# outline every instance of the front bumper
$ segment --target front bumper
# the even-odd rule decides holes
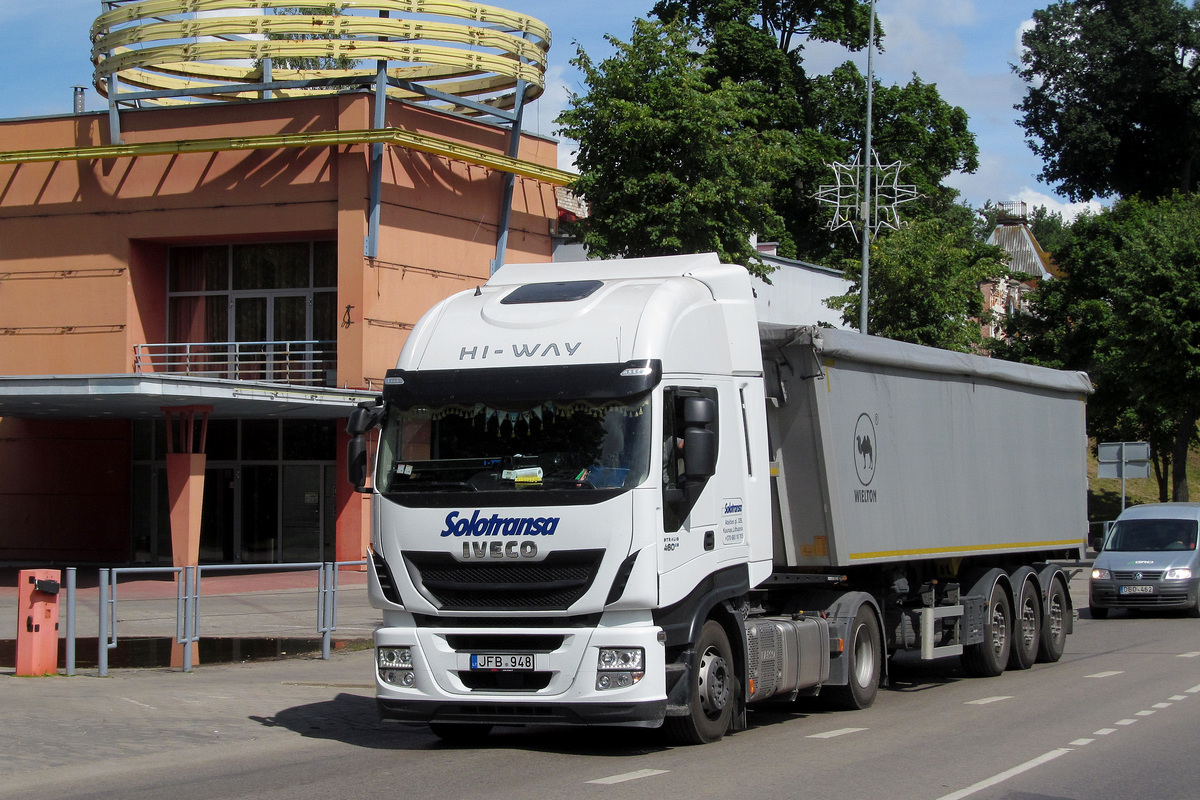
[[[1091,579],[1089,586],[1089,605],[1093,607],[1113,608],[1162,609],[1189,609],[1197,606],[1199,579],[1145,582],[1111,579]],[[1122,587],[1138,587],[1135,593],[1122,593]]]
[[[409,688],[386,682],[377,668],[375,677],[377,705],[382,719],[406,722],[464,722],[509,725],[555,724],[560,725],[611,725],[658,727],[666,716],[664,648],[658,639],[661,628],[647,624],[594,627],[530,628],[462,627],[385,627],[375,630],[376,648],[411,647],[413,683]],[[644,676],[631,686],[603,690],[597,688],[597,660],[600,647],[643,648]],[[474,671],[469,668],[471,653],[533,653],[534,667],[532,671],[512,672]]]

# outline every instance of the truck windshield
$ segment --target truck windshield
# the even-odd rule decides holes
[[[380,492],[400,502],[412,502],[420,495],[484,492],[520,496],[523,503],[536,494],[564,492],[601,492],[605,495],[636,486],[645,480],[649,471],[651,409],[649,395],[634,401],[549,401],[521,408],[497,408],[484,403],[405,409],[390,405],[382,429],[376,486]]]
[[[1117,521],[1104,549],[1108,551],[1149,551],[1196,550],[1198,522],[1194,520],[1168,519],[1130,519]]]

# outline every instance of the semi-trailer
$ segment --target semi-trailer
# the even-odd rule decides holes
[[[967,675],[986,676],[1060,659],[1074,617],[1063,560],[1080,558],[1086,533],[1086,376],[819,327],[758,323],[749,272],[704,254],[573,264],[507,264],[481,286],[441,301],[415,325],[375,405],[365,404],[349,420],[351,482],[372,495],[369,595],[383,619],[375,634],[377,706],[384,719],[425,724],[448,740],[484,735],[495,725],[605,725],[663,727],[680,742],[708,743],[746,725],[753,704],[818,695],[839,708],[868,708],[888,675],[888,657],[907,650],[924,659],[958,656]],[[379,427],[377,446],[369,449],[366,434]]]

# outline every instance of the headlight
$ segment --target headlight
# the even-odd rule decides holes
[[[412,669],[411,647],[382,647],[377,649],[377,662],[380,669]]]
[[[399,647],[376,647],[377,668],[380,679],[388,685],[406,688],[412,688],[415,684],[415,675],[413,671],[412,650],[408,645]]]
[[[1188,568],[1173,568],[1167,570],[1164,576],[1164,579],[1169,580],[1179,580],[1190,579],[1192,576],[1192,570]]]
[[[644,675],[644,650],[640,648],[601,648],[598,652],[596,690],[604,690],[628,687],[640,681]]]
[[[1111,574],[1108,569],[1098,568],[1094,568],[1091,573],[1091,578],[1094,580],[1106,580],[1111,578]]]

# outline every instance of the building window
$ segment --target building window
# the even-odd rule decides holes
[[[334,385],[336,364],[337,261],[335,241],[173,247],[170,251],[168,285],[168,343],[156,365],[161,371],[198,373],[231,379],[314,385]]]

